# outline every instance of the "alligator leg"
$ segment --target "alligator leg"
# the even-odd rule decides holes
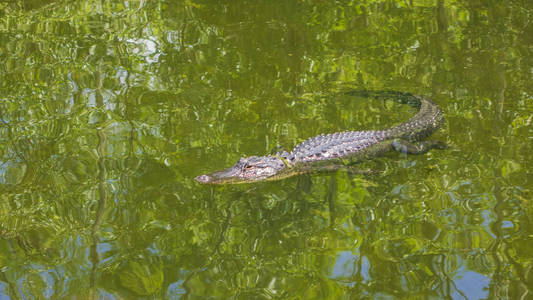
[[[397,139],[392,142],[392,148],[396,151],[403,153],[412,154],[422,154],[428,151],[433,148],[440,149],[444,149],[448,146],[444,142],[440,141],[432,140],[423,141],[415,143],[412,143],[401,139]]]

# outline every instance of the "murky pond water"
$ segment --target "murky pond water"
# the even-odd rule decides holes
[[[47,1],[0,2],[0,298],[23,299],[61,298],[268,299],[530,299],[533,295],[533,2],[377,1],[353,2],[311,1]],[[415,110],[390,101],[364,100],[344,95],[350,89],[397,90],[427,96],[443,109],[447,122],[432,138],[445,141],[450,147],[416,156],[394,153],[360,164],[379,172],[372,175],[356,175],[345,172],[298,176],[279,181],[216,187],[197,184],[193,177],[232,165],[242,156],[261,155],[292,147],[311,136],[338,131],[387,128],[410,118]]]

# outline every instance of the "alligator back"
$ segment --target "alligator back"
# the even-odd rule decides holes
[[[408,93],[392,91],[351,91],[346,94],[383,99],[388,99],[392,98],[401,103],[415,107],[419,109],[415,116],[405,122],[390,128],[382,130],[360,131],[349,131],[317,136],[306,140],[298,145],[289,153],[284,153],[280,155],[289,163],[294,164],[301,162],[307,162],[328,160],[336,158],[341,158],[349,156],[356,159],[362,159],[382,154],[390,149],[391,143],[380,143],[386,140],[402,139],[411,142],[417,142],[428,136],[438,129],[444,120],[442,112],[437,105],[430,100],[426,98]]]

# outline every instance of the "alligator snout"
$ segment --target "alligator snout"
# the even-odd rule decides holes
[[[195,180],[201,183],[209,183],[211,180],[210,176],[206,175],[200,175],[195,178]]]

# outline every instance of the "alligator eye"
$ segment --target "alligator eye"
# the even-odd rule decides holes
[[[248,165],[248,164],[244,166],[244,168],[249,169],[253,167],[252,165]]]

